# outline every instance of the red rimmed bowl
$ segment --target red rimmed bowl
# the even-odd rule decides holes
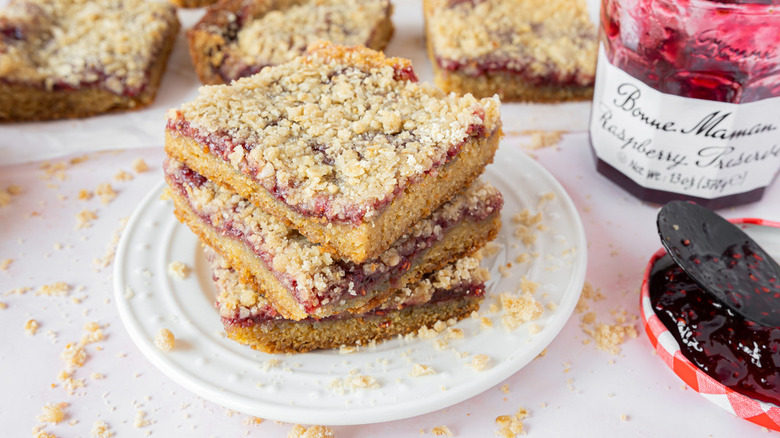
[[[641,312],[645,330],[659,357],[691,388],[707,399],[736,416],[772,430],[780,431],[780,406],[759,401],[730,389],[711,377],[692,363],[683,355],[675,338],[657,316],[650,301],[649,282],[652,269],[656,262],[667,253],[664,249],[660,249],[651,258],[646,268],[641,290]],[[730,219],[732,223],[739,225],[775,259],[780,261],[780,223],[754,218]]]

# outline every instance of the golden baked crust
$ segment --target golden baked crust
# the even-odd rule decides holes
[[[343,45],[361,45],[377,50],[383,50],[394,32],[391,19],[392,5],[389,0],[222,0],[210,8],[199,22],[187,32],[191,57],[198,76],[203,84],[222,84],[256,73],[266,66],[281,64],[303,54],[308,45],[318,40],[324,40]]]
[[[170,187],[177,217],[206,243],[228,259],[247,284],[264,291],[268,299],[284,318],[299,320],[310,316],[325,317],[344,311],[361,312],[381,304],[393,289],[417,280],[423,275],[479,248],[496,235],[500,227],[501,197],[494,187],[481,183],[475,183],[432,214],[408,229],[406,234],[378,257],[359,265],[335,258],[247,200],[225,188],[191,173],[187,168],[174,160],[168,160],[165,165],[166,180]]]
[[[166,152],[211,180],[227,186],[292,226],[328,251],[359,263],[377,256],[409,228],[475,179],[492,160],[501,135],[498,99],[476,99],[471,96],[448,95],[431,86],[415,82],[409,61],[385,57],[380,52],[321,43],[311,48],[308,55],[225,86],[204,86],[198,99],[169,112],[166,133]]]
[[[101,0],[91,1],[69,0],[14,0],[0,14],[0,29],[9,30],[0,33],[0,121],[43,120],[82,117],[111,111],[141,108],[153,101],[179,28],[179,23],[172,5],[136,0]]]
[[[470,92],[481,98],[498,94],[503,101],[539,101],[546,102],[589,99],[592,95],[592,87],[595,75],[597,41],[595,27],[589,19],[584,1],[556,0],[424,0],[428,54],[434,65],[435,83],[446,91]]]
[[[318,349],[338,348],[342,346],[363,345],[416,331],[423,327],[432,327],[436,322],[463,318],[478,309],[484,290],[484,283],[489,277],[486,269],[480,267],[477,259],[465,257],[426,276],[419,281],[394,291],[390,299],[383,305],[366,313],[356,314],[345,313],[321,320],[310,318],[298,321],[285,319],[275,313],[263,294],[246,285],[225,259],[209,248],[205,248],[217,290],[217,303],[228,338],[250,346],[254,349],[269,353],[298,353]]]
[[[212,5],[218,0],[170,0],[171,3],[178,7],[183,8],[198,8]]]

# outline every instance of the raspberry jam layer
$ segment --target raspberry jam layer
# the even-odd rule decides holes
[[[352,298],[365,295],[380,285],[389,281],[391,287],[397,287],[395,280],[409,270],[422,254],[444,238],[448,231],[465,221],[477,223],[499,212],[503,204],[503,199],[498,191],[493,190],[477,201],[455,204],[452,200],[423,221],[415,228],[422,231],[415,234],[411,232],[397,241],[390,249],[376,259],[359,264],[335,258],[324,268],[327,272],[310,272],[311,277],[324,279],[329,282],[315,291],[300,284],[294,275],[274,269],[274,257],[284,249],[272,247],[256,227],[247,224],[243,217],[251,216],[254,208],[248,201],[232,195],[231,202],[200,205],[190,197],[190,190],[196,189],[208,194],[207,199],[216,198],[217,186],[182,163],[170,160],[165,163],[166,179],[171,187],[178,195],[187,199],[191,211],[222,236],[241,242],[253,251],[282,285],[294,296],[307,313],[315,313],[318,308],[332,302],[348,301]],[[300,238],[294,230],[290,230],[288,240]],[[278,230],[285,227],[280,223],[272,227]],[[459,210],[451,211],[453,206]],[[307,242],[302,245],[314,245]]]
[[[685,357],[710,376],[724,385],[751,398],[780,406],[780,327],[765,327],[746,320],[721,304],[715,302],[666,255],[654,264],[649,283],[650,299],[655,312],[677,341]]]
[[[379,317],[386,315],[389,312],[401,310],[408,307],[422,307],[459,299],[470,296],[477,297],[483,297],[485,292],[485,287],[483,283],[478,283],[474,284],[461,284],[450,289],[437,289],[429,301],[422,303],[412,304],[408,306],[403,305],[389,309],[381,308],[377,308],[365,313],[358,315],[362,318]],[[237,317],[230,318],[226,317],[222,317],[223,324],[227,326],[249,327],[257,324],[272,323],[275,321],[288,321],[280,316],[271,305],[267,304],[250,316],[251,317]],[[309,323],[316,321],[330,321],[347,319],[356,317],[357,315],[348,312],[344,312],[339,314],[320,319],[308,318],[298,322]]]
[[[551,68],[544,74],[533,71],[530,58],[526,63],[521,60],[498,56],[487,56],[476,59],[464,60],[447,59],[442,57],[436,57],[437,64],[441,69],[466,75],[472,77],[481,77],[490,74],[504,74],[518,79],[525,83],[535,86],[546,86],[553,85],[565,87],[577,87],[592,86],[594,79],[594,75],[586,75],[579,72],[573,72],[567,73],[561,70]],[[524,68],[514,66],[526,66]]]

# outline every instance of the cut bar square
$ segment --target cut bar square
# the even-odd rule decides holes
[[[596,66],[597,42],[595,25],[589,20],[585,0],[424,0],[424,8],[428,54],[433,64],[435,83],[444,90],[460,93],[471,93],[480,98],[498,94],[502,101],[522,101],[553,102],[591,99]]]
[[[0,14],[0,121],[26,121],[84,117],[107,112],[140,108],[153,102],[179,29],[175,8],[170,4],[140,0],[13,0]]]
[[[394,32],[391,17],[393,8],[389,0],[223,0],[208,9],[202,19],[187,33],[191,57],[200,80],[205,84],[223,84],[239,78],[249,76],[268,66],[281,64],[303,54],[310,43],[321,39],[343,45],[362,45],[375,50],[383,50]]]
[[[417,82],[409,61],[361,47],[345,47],[319,41],[310,47],[306,55],[227,85],[205,86],[196,100],[168,112],[165,151],[208,179],[227,187],[322,246],[323,250],[358,264],[377,257],[414,225],[475,180],[492,160],[502,131],[497,98],[477,99],[470,95],[446,94],[435,87]]]
[[[374,342],[419,331],[422,327],[432,327],[439,321],[450,323],[468,316],[478,309],[483,298],[488,274],[486,269],[480,267],[477,259],[466,257],[429,274],[419,281],[394,291],[388,301],[376,308],[360,314],[343,313],[322,319],[308,318],[296,321],[283,318],[263,295],[241,281],[240,277],[227,261],[216,252],[207,247],[205,249],[217,291],[217,305],[224,328],[229,338],[258,350],[268,353],[299,353],[319,349],[359,346],[367,346]]]
[[[420,279],[424,275],[475,251],[497,235],[501,225],[499,213],[504,201],[498,190],[486,183],[476,181],[427,217],[413,224],[392,246],[377,257],[361,263],[336,258],[245,198],[199,175],[180,161],[168,158],[164,167],[177,217],[207,244],[225,257],[249,287],[263,291],[269,302],[285,319],[300,320],[311,317],[324,318],[346,311],[360,313],[372,309],[388,299],[393,290]]]

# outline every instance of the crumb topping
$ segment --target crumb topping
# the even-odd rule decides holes
[[[148,79],[147,72],[161,47],[168,31],[176,22],[175,8],[170,4],[140,0],[12,0],[4,11],[0,11],[0,76],[11,80],[37,83],[49,90],[100,83],[107,90],[117,94],[135,94],[142,91]]]
[[[410,257],[441,239],[449,226],[471,215],[477,218],[483,218],[494,211],[494,201],[501,196],[498,191],[487,183],[478,180],[426,218],[417,223],[387,250],[376,258],[359,265],[338,259],[274,217],[233,192],[205,179],[201,185],[187,184],[181,186],[176,190],[186,190],[188,199],[193,210],[207,218],[212,225],[219,224],[229,227],[229,236],[241,235],[245,241],[288,289],[296,292],[296,296],[302,302],[325,304],[344,293],[357,294],[355,282],[357,278],[372,275],[384,275],[400,269],[403,257]],[[241,307],[252,307],[254,300],[247,292],[239,292],[223,302],[226,311],[235,309],[240,303]],[[183,163],[171,159],[166,162],[166,173],[169,177],[185,168]],[[464,273],[465,267],[446,274],[456,278]],[[442,277],[438,284],[444,284],[450,279]]]
[[[438,62],[442,67],[476,76],[487,70],[497,70],[502,69],[521,72],[542,81],[555,78],[562,82],[572,80],[581,85],[592,84],[595,73],[597,50],[596,28],[588,17],[586,2],[581,0],[476,0],[466,1],[444,0],[429,0],[426,10],[426,20],[430,42]]]
[[[180,261],[174,261],[169,263],[168,268],[168,274],[177,279],[185,279],[190,275],[191,269],[184,263]]]
[[[345,45],[366,45],[369,41],[373,31],[389,15],[390,0],[276,0],[270,4],[276,8],[246,23],[238,32],[235,47],[238,53],[248,58],[246,63],[266,66],[284,63],[304,53],[309,44],[319,40],[324,40]]]
[[[497,97],[479,100],[470,95],[446,94],[433,86],[416,82],[408,60],[386,57],[379,52],[359,47],[348,48],[320,42],[310,47],[306,55],[227,85],[202,87],[196,100],[168,113],[168,129],[180,135],[188,135],[208,145],[212,151],[240,171],[254,179],[267,191],[303,214],[325,217],[332,221],[359,221],[375,217],[380,209],[411,184],[445,165],[470,138],[490,135],[500,128],[499,103]]]

